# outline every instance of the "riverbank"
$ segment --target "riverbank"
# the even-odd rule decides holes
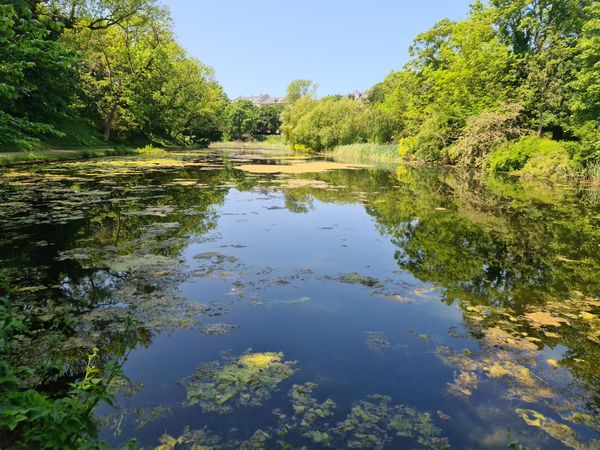
[[[14,152],[0,153],[0,167],[4,167],[23,164],[24,165],[41,162],[47,162],[63,160],[70,160],[94,158],[109,156],[119,156],[136,154],[138,151],[132,148],[120,147],[114,148],[100,148],[78,149],[55,149],[38,151]]]
[[[216,149],[225,149],[223,148],[232,149],[267,149],[286,150],[290,150],[289,143],[285,142],[283,136],[262,136],[258,139],[253,141],[224,141],[214,142],[210,144],[209,148]]]
[[[332,158],[337,161],[344,162],[353,162],[377,164],[391,164],[401,162],[396,144],[385,144],[363,143],[354,144],[339,146],[330,151],[323,152],[322,155]]]

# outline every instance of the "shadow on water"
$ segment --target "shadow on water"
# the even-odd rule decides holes
[[[600,194],[582,187],[493,179],[484,181],[468,173],[417,167],[336,169],[317,173],[259,174],[236,166],[294,164],[305,160],[271,152],[224,154],[207,151],[75,162],[6,170],[0,174],[0,266],[17,290],[13,301],[27,316],[33,332],[16,338],[14,360],[38,369],[29,380],[41,390],[59,393],[80,376],[91,348],[98,347],[104,360],[122,358],[129,381],[119,381],[117,407],[96,410],[103,437],[116,446],[135,436],[144,447],[275,448],[504,448],[513,441],[528,448],[597,448],[600,429],[600,246]]]

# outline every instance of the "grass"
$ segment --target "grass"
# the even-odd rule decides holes
[[[62,133],[63,137],[55,137],[44,139],[42,145],[47,149],[55,148],[66,149],[73,149],[92,148],[96,149],[103,148],[111,148],[113,145],[104,141],[102,134],[91,124],[83,119],[76,117],[71,117],[65,116],[56,121],[53,125],[56,129]]]
[[[399,162],[400,159],[397,144],[392,144],[359,143],[361,144],[352,144],[335,147],[332,151],[323,153],[325,156],[329,156],[339,161],[346,162],[353,162],[379,164],[387,164]]]
[[[64,160],[98,158],[108,156],[116,156],[137,154],[139,152],[130,148],[120,147],[115,148],[95,149],[87,149],[49,150],[25,152],[7,153],[0,153],[0,167],[5,167],[15,165]]]
[[[596,186],[600,186],[600,162],[593,164],[582,170],[581,174],[581,178],[590,183]]]
[[[280,135],[274,135],[272,136],[258,136],[255,141],[228,141],[214,142],[208,147],[211,148],[246,149],[275,149],[288,150],[290,149],[289,144],[285,142],[284,137]]]

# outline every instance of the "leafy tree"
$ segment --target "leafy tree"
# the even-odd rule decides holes
[[[309,80],[303,79],[298,79],[300,80],[295,80],[290,83],[287,89],[286,100],[288,104],[292,104],[302,97],[307,96],[311,98],[315,96],[318,85]]]
[[[83,94],[81,104],[82,113],[100,122],[104,130],[105,141],[114,137],[124,141],[139,140],[185,145],[204,144],[220,138],[220,116],[225,103],[225,97],[221,88],[215,81],[212,69],[189,57],[174,38],[168,12],[154,1],[116,1],[112,2],[84,3],[88,6],[65,39],[71,46],[81,49],[84,59],[80,67]],[[99,9],[89,9],[95,4]]]
[[[419,82],[424,88],[419,94],[419,98],[412,105],[415,110],[407,112],[413,122],[421,123],[416,134],[421,135],[420,141],[429,142],[419,153],[434,158],[440,156],[440,151],[453,143],[458,137],[468,118],[496,105],[507,99],[512,75],[510,71],[510,53],[495,32],[493,12],[477,2],[472,8],[472,13],[466,20],[459,22],[442,21],[431,30],[418,36],[411,50],[412,60],[407,67],[415,72]]]
[[[283,134],[292,147],[293,148],[297,144],[294,131],[302,117],[310,112],[316,105],[318,102],[309,96],[302,96],[292,103],[288,103],[281,115],[282,122],[281,129]]]
[[[70,35],[72,44],[82,49],[85,59],[81,67],[85,108],[87,113],[95,115],[103,124],[105,140],[109,140],[115,131],[125,136],[139,130],[140,124],[132,109],[136,102],[136,97],[148,81],[152,79],[154,67],[168,58],[172,47],[172,36],[166,25],[166,11],[153,8],[140,15],[132,16],[121,22],[119,26],[109,27],[99,30],[93,30],[86,26],[90,19],[82,19],[78,29]]]
[[[286,129],[289,139],[295,144],[300,144],[313,150],[329,149],[337,145],[349,144],[355,142],[366,142],[370,135],[370,129],[371,111],[362,101],[353,99],[330,97],[318,101],[314,101],[314,105],[306,104],[306,100],[297,102],[293,107],[293,112],[297,112],[297,104],[302,111],[306,106],[314,106],[299,118],[292,128]]]
[[[571,86],[575,89],[575,94],[573,97],[573,108],[581,121],[591,120],[598,121],[600,117],[600,3],[596,3],[586,9],[591,17],[582,28],[582,34],[576,45],[577,55],[577,61],[579,69]]]
[[[25,3],[13,5],[0,1],[0,143],[26,147],[32,147],[42,135],[59,134],[50,123],[67,107],[76,87],[76,74],[72,69],[75,59],[75,54],[62,46],[58,38],[63,29],[60,23],[48,18],[37,19]]]
[[[257,113],[258,109],[250,100],[239,100],[228,105],[225,111],[225,133],[229,139],[239,140],[244,139],[250,139],[256,130],[257,119]]]
[[[590,18],[583,27],[581,36],[576,47],[577,54],[576,63],[579,69],[570,87],[574,90],[570,105],[574,112],[574,122],[573,126],[575,133],[581,141],[581,147],[578,155],[583,165],[600,164],[600,4],[596,3],[587,9]]]
[[[273,135],[278,133],[281,125],[281,114],[285,106],[282,104],[276,104],[272,105],[261,105],[256,112],[256,123],[255,132],[259,135]]]

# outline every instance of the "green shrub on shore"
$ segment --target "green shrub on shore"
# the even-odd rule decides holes
[[[504,145],[493,151],[488,160],[488,167],[491,174],[503,172],[521,176],[538,177],[562,177],[571,175],[574,171],[574,164],[567,149],[563,143],[535,136],[526,136],[515,142]]]

